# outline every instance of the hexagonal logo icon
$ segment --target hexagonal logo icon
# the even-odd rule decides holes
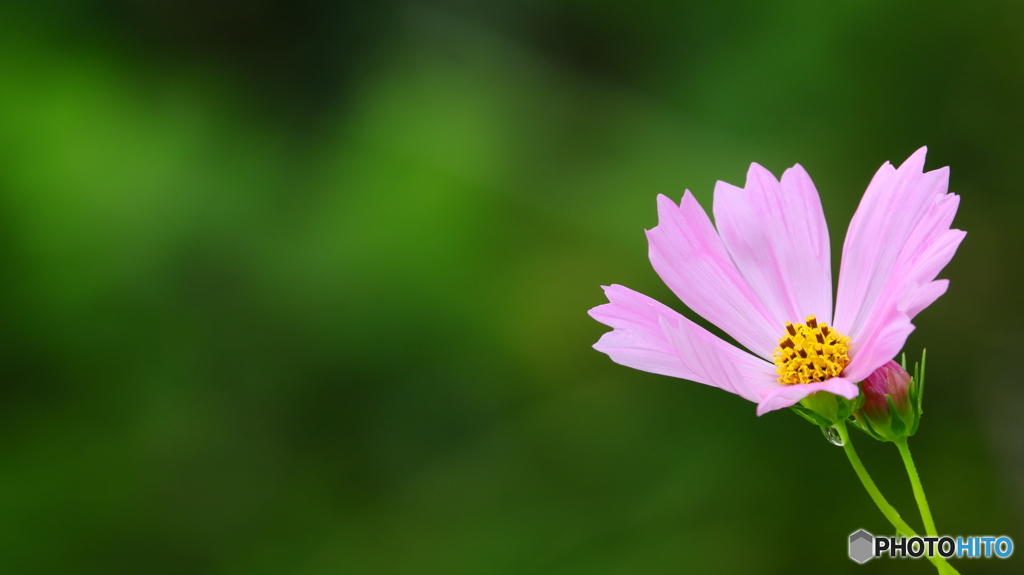
[[[862,528],[849,536],[849,557],[861,565],[873,557],[873,536]]]

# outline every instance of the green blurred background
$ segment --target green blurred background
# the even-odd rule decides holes
[[[683,310],[649,266],[643,229],[656,225],[655,196],[691,189],[707,210],[716,179],[741,185],[751,160],[780,173],[799,161],[821,191],[836,254],[863,189],[878,166],[929,145],[928,168],[952,166],[951,190],[963,197],[956,225],[970,233],[943,277],[953,280],[949,292],[921,315],[906,350],[930,349],[927,414],[912,444],[941,532],[957,535],[1009,535],[1024,545],[1024,395],[1019,366],[1024,350],[1024,200],[1018,175],[1024,150],[1024,5],[1017,2],[750,2],[684,3],[583,1],[285,2],[281,0],[51,0],[0,3],[0,573],[370,574],[933,573],[926,561],[873,561],[861,567],[846,558],[846,536],[856,529],[891,533],[844,459],[817,429],[787,411],[755,418],[754,405],[716,389],[619,367],[590,347],[606,329],[585,314],[604,301],[599,285],[619,282]],[[921,526],[895,449],[857,434],[861,454],[884,491],[913,525]],[[1020,573],[1020,550],[1011,560],[959,561],[962,573]]]

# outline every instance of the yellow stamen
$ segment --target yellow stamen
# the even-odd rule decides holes
[[[818,324],[814,315],[807,317],[804,324],[794,324],[787,322],[785,326],[786,330],[772,356],[779,375],[778,382],[782,384],[795,384],[819,382],[838,376],[850,362],[849,354],[850,339],[826,324]]]

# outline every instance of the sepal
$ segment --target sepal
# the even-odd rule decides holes
[[[927,349],[923,349],[920,363],[915,363],[914,372],[909,391],[909,396],[913,410],[914,419],[908,436],[913,436],[917,431],[923,412],[922,402],[923,402],[926,350]]]
[[[906,434],[907,428],[899,415],[896,407],[893,402],[891,395],[885,395],[888,405],[891,414],[897,414],[890,418],[890,430],[894,436],[902,436]]]
[[[800,405],[798,404],[790,406],[790,409],[812,424],[823,427],[831,426],[833,423],[815,412]]]
[[[839,422],[846,420],[860,409],[863,404],[863,392],[851,400],[845,398],[826,391],[819,391],[804,398],[797,404],[790,407],[793,411],[811,423],[821,427],[830,427]]]
[[[862,413],[859,412],[851,416],[850,420],[853,425],[853,427],[859,430],[877,440],[882,441],[887,441],[887,439],[878,432],[872,428],[871,424],[865,419]]]

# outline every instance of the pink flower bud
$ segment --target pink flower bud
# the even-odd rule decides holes
[[[864,396],[864,403],[861,411],[870,422],[878,427],[888,428],[890,423],[890,412],[889,405],[886,395],[890,396],[898,414],[906,421],[913,421],[913,409],[908,395],[908,391],[911,381],[911,376],[902,366],[894,361],[889,361],[870,375],[862,382],[862,389]]]

